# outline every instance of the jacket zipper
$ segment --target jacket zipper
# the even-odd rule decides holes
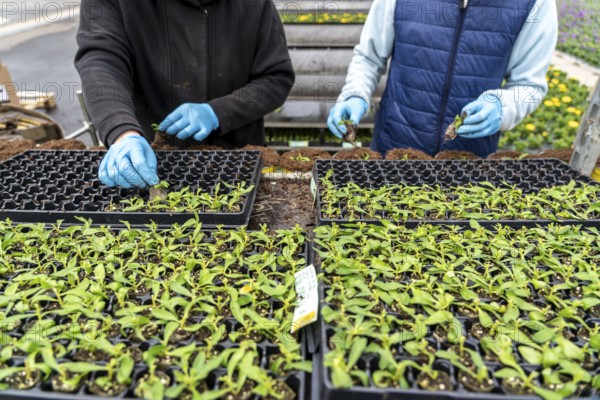
[[[452,80],[454,74],[456,61],[458,44],[464,25],[466,14],[466,10],[470,0],[459,0],[459,18],[457,22],[457,26],[455,30],[448,69],[444,86],[441,105],[438,120],[436,142],[436,153],[440,152],[441,143],[441,139],[443,132],[443,125],[446,114],[447,103],[448,103]]]
[[[206,83],[206,98],[205,103],[211,100],[212,93],[211,89],[212,69],[213,59],[212,55],[211,36],[211,28],[210,19],[208,14],[208,10],[202,5],[201,6],[202,10],[204,11],[206,24],[205,36],[208,60],[207,64]]]
[[[170,48],[170,35],[169,31],[167,10],[168,8],[166,5],[166,1],[161,2],[163,9],[163,19],[165,34],[165,43],[167,59],[167,66],[168,88],[168,105],[167,109],[172,111],[173,107],[172,78],[172,60]]]

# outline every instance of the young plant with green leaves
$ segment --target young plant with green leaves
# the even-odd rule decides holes
[[[549,400],[596,395],[600,387],[600,378],[595,375],[600,346],[600,326],[592,322],[600,302],[598,270],[600,235],[598,229],[556,225],[518,229],[502,226],[489,230],[472,221],[469,228],[423,224],[413,229],[383,220],[380,225],[354,224],[322,226],[315,229],[316,250],[321,264],[325,294],[322,315],[327,331],[324,359],[325,372],[334,387],[349,388],[373,384],[382,391],[417,387],[421,390],[456,390],[448,376],[452,364],[459,385],[473,393],[506,392],[512,395],[531,394]]]
[[[310,370],[312,364],[304,359],[297,335],[289,334],[296,302],[294,274],[306,265],[304,231],[297,227],[288,231],[272,232],[265,228],[254,233],[245,229],[204,231],[195,219],[163,230],[152,224],[143,229],[127,228],[118,230],[92,226],[90,221],[82,220],[80,224],[64,227],[60,223],[52,227],[41,224],[13,225],[8,221],[0,223],[0,268],[11,276],[0,283],[4,290],[0,297],[0,318],[4,323],[0,355],[2,387],[25,390],[44,382],[56,392],[71,393],[81,390],[105,397],[117,396],[129,389],[141,398],[217,399],[231,393],[265,394],[268,398],[287,399],[297,395],[284,382],[284,377]],[[268,355],[271,368],[282,373],[276,377],[254,370]],[[228,339],[238,334],[235,345]]]

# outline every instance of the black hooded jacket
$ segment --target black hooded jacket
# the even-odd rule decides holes
[[[75,63],[81,77],[86,101],[92,120],[105,144],[111,145],[116,137],[128,130],[142,131],[149,141],[153,140],[152,123],[159,123],[178,106],[184,103],[209,103],[220,121],[220,128],[209,136],[206,142],[226,147],[241,147],[247,144],[264,145],[264,130],[263,117],[283,104],[294,82],[294,75],[281,22],[271,0],[81,0],[81,20],[77,39],[79,46]]]

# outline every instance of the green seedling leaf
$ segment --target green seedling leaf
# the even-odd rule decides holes
[[[468,301],[472,301],[477,299],[480,297],[474,291],[467,289],[461,289],[460,292],[461,297],[465,300]]]
[[[94,272],[94,274],[98,282],[104,282],[105,278],[105,269],[104,265],[100,263],[95,269]]]
[[[545,348],[543,352],[542,353],[542,364],[544,368],[547,368],[552,367],[559,364],[560,358],[559,349],[557,348]]]
[[[404,348],[410,355],[415,356],[419,355],[421,346],[419,342],[417,341],[411,341],[409,342],[405,342],[403,346]]]
[[[119,383],[126,384],[130,381],[134,366],[135,363],[132,357],[128,356],[124,356],[120,361],[120,364],[117,373],[117,379]]]
[[[513,378],[517,378],[519,377],[519,373],[515,370],[511,368],[502,368],[494,373],[494,377],[495,376],[502,379]]]
[[[585,351],[581,348],[569,340],[560,337],[556,339],[564,357],[573,360],[577,360],[582,361],[585,356]]]
[[[489,314],[481,309],[478,310],[479,320],[481,324],[481,325],[487,328],[491,327],[493,325],[493,321]]]
[[[97,365],[92,363],[82,362],[67,362],[61,363],[61,367],[62,367],[71,372],[76,373],[88,373],[107,370],[105,366]]]
[[[164,332],[164,339],[167,343],[175,331],[179,328],[179,322],[175,322],[171,321],[165,325]]]
[[[595,334],[590,337],[590,339],[589,343],[591,348],[595,350],[600,350],[600,334]]]
[[[531,339],[536,343],[542,344],[550,341],[555,337],[556,333],[556,329],[550,328],[544,328],[532,335]]]
[[[545,400],[563,400],[565,396],[559,393],[554,392],[537,386],[533,386],[532,388],[535,393],[539,396]]]
[[[581,300],[581,301],[585,310],[587,310],[591,308],[600,304],[600,298],[592,297],[586,297]]]
[[[6,367],[8,368],[4,368],[0,369],[0,382],[4,381],[5,379],[14,374],[23,370],[23,367]]]
[[[528,363],[535,365],[540,365],[542,362],[543,357],[542,353],[541,353],[534,349],[530,347],[524,346],[519,346],[518,348],[519,352]]]
[[[335,387],[344,388],[350,388],[354,385],[350,374],[341,368],[332,368],[331,372],[331,376],[332,382]]]
[[[351,368],[356,364],[362,355],[364,351],[367,346],[368,342],[366,338],[359,337],[354,340],[348,358],[348,367]]]
[[[365,387],[369,385],[369,376],[365,371],[359,370],[352,370],[351,372],[351,376],[357,378],[360,382],[363,387]]]
[[[514,321],[518,318],[520,313],[518,308],[514,307],[513,305],[509,306],[506,312],[503,317],[503,321],[504,323],[508,323]]]
[[[179,317],[163,309],[157,308],[153,309],[152,310],[152,315],[156,318],[163,321],[168,321],[179,322]]]
[[[428,325],[435,325],[442,324],[442,325],[450,322],[453,320],[453,316],[451,312],[443,310],[441,311],[437,311],[431,315],[425,320],[425,324]]]

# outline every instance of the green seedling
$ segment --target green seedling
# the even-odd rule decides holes
[[[169,183],[165,181],[161,181],[160,183],[149,189],[149,196],[150,202],[159,201],[165,199],[167,195],[167,191],[169,187]]]
[[[417,383],[422,390],[453,390],[452,382],[439,366],[442,359],[454,365],[460,385],[473,393],[484,393],[496,390],[497,381],[512,395],[535,394],[547,400],[571,398],[574,394],[600,386],[600,379],[594,376],[595,364],[600,348],[600,327],[590,324],[588,318],[592,311],[597,315],[600,302],[597,259],[600,234],[595,228],[554,225],[529,229],[502,227],[487,229],[472,221],[468,229],[423,224],[413,229],[384,220],[381,225],[355,224],[323,226],[314,229],[316,249],[323,273],[323,284],[326,289],[321,317],[334,333],[326,344],[324,364],[334,386],[344,388],[364,386],[361,357],[379,360],[375,368],[370,364],[370,381],[380,388],[408,388],[407,368],[418,372]],[[329,198],[345,199],[349,196],[375,197],[376,193],[364,193],[364,188],[337,192],[333,186]],[[466,343],[466,336],[479,342],[474,346]],[[523,364],[537,366],[533,373]],[[327,189],[331,183],[324,178],[322,185]],[[398,187],[398,197],[404,196],[403,188]],[[498,200],[482,199],[490,205]],[[488,363],[501,365],[491,370]],[[535,295],[544,299],[534,302]]]
[[[406,184],[390,184],[374,189],[366,189],[352,183],[342,186],[337,186],[331,182],[331,176],[328,172],[320,181],[320,195],[324,217],[332,218],[340,216],[342,207],[347,210],[348,218],[352,220],[359,219],[378,220],[384,212],[390,220],[404,222],[408,220],[433,220],[446,219],[446,214],[457,220],[546,220],[553,221],[594,219],[600,212],[600,187],[596,185],[570,183],[540,190],[539,192],[524,193],[521,189],[506,184],[496,185],[485,182],[445,188],[426,185],[414,186]]]
[[[452,140],[456,139],[458,135],[456,131],[457,131],[459,127],[463,124],[464,120],[467,116],[466,112],[461,114],[462,115],[456,115],[454,121],[450,124],[445,132],[444,136],[446,140]]]
[[[298,154],[296,157],[292,158],[293,160],[303,162],[310,162],[311,160],[310,158],[302,155],[303,154]]]
[[[338,124],[338,125],[347,127],[346,128],[346,132],[343,136],[343,141],[344,141],[351,144],[352,146],[357,147],[356,140],[358,129],[358,125],[355,124],[352,120],[346,119],[342,119]]]
[[[199,188],[194,191],[189,187],[184,187],[179,190],[166,192],[169,184],[163,181],[158,185],[151,189],[148,201],[138,196],[122,200],[118,204],[111,203],[108,209],[111,211],[134,212],[227,212],[240,212],[244,201],[249,193],[254,189],[253,185],[248,186],[243,182],[236,185],[231,185],[225,182],[219,182],[215,187],[213,193],[204,192]],[[229,189],[226,193],[221,191],[221,184]]]
[[[59,223],[51,227],[40,224],[13,225],[9,222],[0,222],[0,265],[7,275],[3,275],[0,319],[7,334],[0,335],[0,363],[6,366],[0,370],[0,387],[25,390],[41,383],[59,393],[78,392],[85,381],[90,392],[103,397],[117,396],[129,389],[139,398],[194,398],[219,399],[229,393],[251,393],[279,399],[291,398],[295,395],[280,377],[272,377],[268,371],[278,371],[284,376],[311,369],[311,364],[305,361],[297,338],[289,334],[296,302],[294,272],[303,267],[304,231],[298,228],[278,232],[217,229],[209,234],[193,219],[184,224],[160,230],[153,223],[143,229],[95,227],[87,219],[66,228]],[[255,371],[261,356],[254,342],[241,338],[259,332],[269,344],[270,364],[265,371]],[[236,346],[228,349],[222,345],[228,343],[226,318],[242,328]],[[207,386],[210,374],[222,367],[228,371],[218,390]],[[221,202],[229,207],[219,191],[206,198],[207,202]],[[144,374],[133,374],[134,364],[140,365]],[[14,366],[10,363],[16,356],[24,362]],[[18,329],[24,333],[17,338],[10,334]],[[248,190],[241,186],[232,188],[241,192]],[[142,342],[155,343],[148,349]]]

